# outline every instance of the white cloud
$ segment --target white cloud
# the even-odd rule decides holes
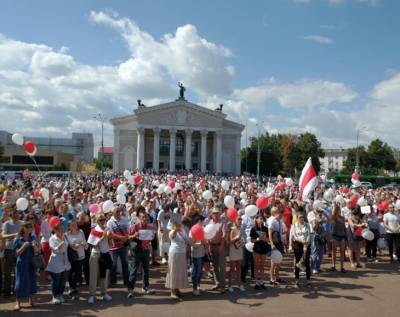
[[[282,107],[289,108],[313,108],[319,106],[326,106],[336,102],[344,103],[349,102],[357,97],[357,93],[341,82],[337,82],[318,80],[312,80],[307,79],[293,83],[281,83],[271,80],[261,85],[251,87],[241,90],[236,90],[234,94],[238,100],[242,100],[258,107],[264,106],[267,100],[276,99]]]
[[[333,40],[331,38],[323,36],[317,35],[309,35],[301,37],[306,40],[312,41],[321,44],[328,45],[333,43]]]

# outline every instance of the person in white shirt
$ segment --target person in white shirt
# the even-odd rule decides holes
[[[161,208],[157,216],[158,229],[159,247],[160,255],[162,258],[162,264],[166,264],[167,263],[167,259],[170,243],[168,225],[168,223],[170,219],[170,211],[168,207],[167,206],[167,200],[164,198],[162,202]]]
[[[101,299],[107,301],[113,300],[112,298],[107,292],[107,286],[108,276],[112,266],[112,261],[109,249],[110,230],[106,226],[106,218],[104,214],[99,214],[96,219],[97,225],[91,232],[88,239],[88,243],[92,245],[92,249],[89,261],[90,271],[88,304],[93,304],[94,302],[97,285],[100,287]],[[99,263],[102,258],[101,264]]]
[[[83,231],[79,229],[75,220],[73,220],[68,222],[68,230],[66,234],[67,239],[69,244],[69,248],[71,248],[68,253],[71,266],[71,269],[69,273],[68,278],[70,288],[69,295],[74,299],[79,299],[77,286],[79,278],[81,277],[82,271],[83,262],[85,258],[85,251],[88,247]]]
[[[187,270],[187,260],[186,256],[187,246],[188,242],[189,242],[187,234],[183,228],[181,222],[179,218],[175,218],[172,222],[172,229],[169,235],[171,241],[171,245],[169,250],[168,269],[166,280],[166,288],[171,289],[171,297],[175,299],[179,299],[181,295],[180,289],[184,289],[189,287],[188,281]]]
[[[52,301],[55,304],[60,304],[65,302],[63,295],[65,289],[65,285],[68,273],[71,267],[68,258],[68,242],[65,236],[62,222],[58,222],[54,227],[54,233],[49,240],[49,243],[51,251],[51,255],[47,266],[46,271],[50,272],[52,281],[51,284],[53,298]]]
[[[395,208],[392,203],[389,207],[388,212],[384,214],[383,219],[383,223],[386,230],[386,237],[388,244],[389,249],[390,261],[393,262],[394,254],[396,255],[399,262],[400,262],[400,216],[395,213]]]
[[[306,272],[307,286],[310,286],[311,270],[310,263],[311,243],[311,232],[310,225],[305,222],[305,218],[304,214],[302,210],[297,212],[297,223],[293,224],[291,227],[289,238],[289,248],[293,250],[295,258],[294,268],[295,272],[296,286],[299,287],[300,269],[304,267]]]

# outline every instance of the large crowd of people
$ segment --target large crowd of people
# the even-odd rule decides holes
[[[322,181],[307,200],[302,200],[295,182],[277,177],[258,180],[249,176],[231,177],[186,173],[170,175],[145,172],[133,175],[108,173],[104,175],[78,175],[68,179],[45,179],[40,176],[27,176],[21,179],[2,176],[0,182],[0,288],[3,297],[16,300],[15,310],[21,310],[21,299],[29,298],[29,306],[34,306],[39,279],[45,280],[52,294],[52,303],[59,305],[68,300],[79,300],[82,287],[88,286],[87,302],[94,305],[97,300],[112,301],[112,288],[118,284],[125,286],[127,301],[135,298],[136,279],[140,274],[142,293],[151,295],[158,290],[150,288],[151,267],[168,266],[164,284],[173,299],[180,300],[190,286],[194,296],[201,296],[201,284],[207,277],[214,280],[214,291],[219,293],[244,292],[251,287],[261,291],[267,288],[287,283],[281,276],[282,257],[292,260],[292,265],[295,287],[311,287],[312,276],[322,273],[321,263],[324,257],[330,257],[332,264],[329,271],[344,274],[349,270],[363,269],[363,255],[369,263],[378,262],[378,255],[386,257],[392,262],[400,259],[400,191],[329,184]]]

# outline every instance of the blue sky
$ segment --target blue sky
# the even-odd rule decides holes
[[[361,138],[364,143],[377,136],[395,146],[400,146],[396,133],[400,95],[400,44],[398,32],[400,28],[400,2],[395,0],[294,0],[238,1],[70,1],[14,1],[3,1],[0,5],[0,32],[3,38],[0,42],[0,109],[5,115],[22,118],[21,130],[27,133],[36,127],[39,134],[65,134],[78,129],[93,131],[74,110],[74,106],[88,111],[87,120],[96,108],[110,117],[131,111],[133,101],[140,97],[150,104],[171,99],[176,81],[182,80],[188,88],[190,98],[196,102],[212,107],[221,101],[225,103],[228,115],[235,120],[248,121],[250,134],[255,133],[254,122],[263,120],[265,129],[272,132],[301,132],[307,130],[317,134],[325,147],[353,146],[357,127],[362,125],[367,127]],[[174,54],[159,63],[159,57],[148,51],[155,45]],[[83,83],[103,88],[108,94],[97,93],[78,87]],[[16,70],[23,71],[27,83],[19,87],[15,82]],[[20,43],[18,52],[27,51],[23,58],[15,58],[15,51],[9,49],[12,43]],[[35,50],[52,56],[52,70],[49,74],[48,57],[34,58]],[[135,27],[127,30],[116,24],[127,18]],[[74,101],[65,101],[65,89],[70,89],[73,84]],[[113,80],[114,76],[122,76],[121,84],[110,87],[106,79]],[[112,142],[111,127],[107,127],[108,143]],[[103,81],[94,80],[89,83],[91,76],[105,77]],[[166,33],[175,40],[172,44],[165,40]],[[6,124],[5,129],[15,130],[15,126]],[[185,48],[185,42],[193,44],[193,48]],[[210,77],[212,85],[205,83]],[[130,84],[133,92],[127,93]],[[17,93],[26,90],[22,97]],[[210,66],[218,71],[209,71]]]

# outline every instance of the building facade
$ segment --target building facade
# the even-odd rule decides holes
[[[111,119],[114,129],[114,139],[113,170],[119,172],[125,170],[141,169],[167,170],[173,172],[177,170],[199,170],[203,172],[223,173],[236,175],[240,175],[240,160],[241,136],[244,126],[235,122],[226,119],[227,115],[222,112],[222,106],[214,110],[188,102],[182,96],[178,100],[167,103],[149,107],[144,106],[139,102],[138,108],[132,115]]]
[[[346,161],[347,157],[347,150],[345,149],[323,149],[325,156],[326,157],[320,158],[321,167],[321,171],[323,171],[327,173],[330,172],[335,171],[341,171],[344,167],[344,162]]]
[[[105,160],[110,160],[112,163],[113,159],[113,147],[101,147],[98,149],[97,158],[99,159],[103,158]]]
[[[50,169],[61,165],[62,163],[68,167],[70,162],[75,161],[83,161],[87,163],[93,163],[94,154],[93,135],[90,133],[72,133],[72,138],[53,138],[24,136],[24,140],[31,140],[37,147],[37,152],[35,156],[35,160],[39,166]],[[33,160],[25,153],[23,146],[19,146],[13,143],[11,138],[12,134],[6,131],[0,131],[0,145],[4,147],[4,153],[0,160],[0,167],[3,169],[16,169],[34,166]]]

